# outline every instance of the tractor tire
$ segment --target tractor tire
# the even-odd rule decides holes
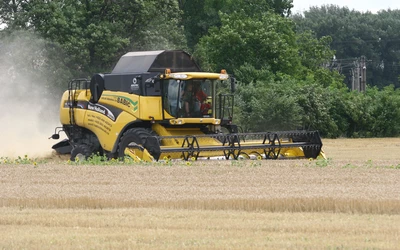
[[[89,146],[85,144],[81,144],[74,147],[71,152],[71,156],[70,159],[71,161],[75,161],[77,157],[80,161],[86,160],[91,156],[93,152]]]
[[[124,153],[125,150],[128,145],[132,143],[136,144],[138,146],[142,146],[154,157],[157,161],[161,153],[160,151],[160,147],[158,141],[153,139],[154,138],[152,134],[147,129],[143,128],[131,128],[126,131],[122,136],[119,143],[118,148],[118,158],[123,159],[125,154]]]

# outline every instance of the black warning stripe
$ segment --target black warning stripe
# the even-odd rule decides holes
[[[121,109],[107,104],[97,103],[93,103],[86,101],[78,101],[74,107],[74,108],[90,110],[101,114],[105,116],[114,121],[118,118],[118,116],[124,111]],[[70,101],[66,101],[64,104],[64,108],[68,108],[72,106],[70,104],[71,102]]]

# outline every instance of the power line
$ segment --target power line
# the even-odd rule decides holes
[[[380,40],[382,39],[367,40],[359,39],[361,40],[357,40],[353,39],[355,40],[339,41],[332,41],[331,45],[332,44],[337,44],[354,43],[370,43],[374,42],[376,43],[393,42],[400,42],[400,39]]]

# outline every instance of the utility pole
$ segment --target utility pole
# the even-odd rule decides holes
[[[358,58],[355,62],[354,60],[354,68],[352,70],[353,75],[352,76],[352,90],[360,91],[360,64]]]
[[[361,92],[365,92],[366,88],[366,61],[365,56],[362,56],[361,59],[360,69],[361,73],[361,81],[360,90]]]
[[[351,79],[351,90],[354,90],[355,86],[355,78],[354,74],[355,76],[354,68],[352,68],[350,69]]]
[[[366,88],[366,60],[365,56],[361,56],[361,61],[360,63],[360,59],[357,58],[354,62],[354,66],[351,70],[352,80],[352,90],[355,90],[361,92],[365,92]]]

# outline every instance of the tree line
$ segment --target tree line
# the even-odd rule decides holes
[[[333,5],[311,8],[303,14],[291,15],[292,0],[81,0],[13,0],[0,3],[0,71],[9,78],[1,84],[18,85],[21,78],[26,77],[55,93],[62,91],[71,78],[89,77],[95,72],[109,72],[121,55],[129,51],[171,49],[183,49],[194,55],[204,70],[218,72],[224,68],[237,79],[235,122],[242,125],[243,131],[258,131],[292,129],[302,129],[319,130],[323,137],[350,137],[399,136],[400,130],[399,59],[400,55],[399,10],[382,10],[376,14],[362,13]],[[362,56],[367,57],[367,88],[365,92],[350,91],[348,72],[355,60]]]

